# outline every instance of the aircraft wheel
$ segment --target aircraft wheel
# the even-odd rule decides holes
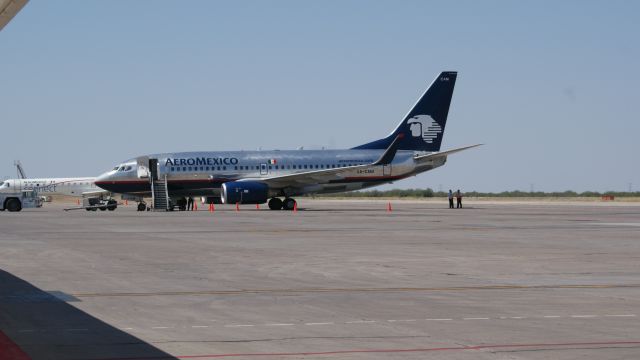
[[[105,206],[103,206],[98,208],[102,211],[106,211],[107,209],[107,207]]]
[[[281,210],[283,206],[283,203],[281,199],[277,198],[273,198],[269,200],[268,205],[271,210]]]
[[[97,208],[92,208],[88,210],[94,211],[97,211]]]
[[[283,210],[292,210],[295,208],[296,204],[296,203],[295,199],[291,198],[286,198],[284,201],[282,206]]]
[[[109,200],[107,203],[107,209],[110,211],[114,211],[117,207],[117,202],[114,200]]]
[[[137,206],[137,210],[140,211],[145,211],[146,209],[146,204],[144,203],[139,203]]]
[[[10,212],[18,212],[22,210],[22,207],[20,201],[17,199],[8,199],[6,203],[6,209]]]

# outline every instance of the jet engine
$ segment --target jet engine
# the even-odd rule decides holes
[[[267,202],[269,191],[268,186],[263,183],[252,181],[235,181],[233,182],[227,182],[222,184],[221,191],[221,199],[224,204],[262,204]]]

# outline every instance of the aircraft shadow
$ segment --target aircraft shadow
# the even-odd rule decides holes
[[[177,359],[138,338],[112,326],[70,305],[67,301],[74,301],[73,296],[65,298],[65,294],[57,292],[46,292],[19,278],[0,269],[0,342],[2,342],[2,333],[18,346],[33,360],[44,359],[111,359],[115,360],[136,358],[151,359]]]

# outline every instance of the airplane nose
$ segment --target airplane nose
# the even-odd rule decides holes
[[[103,189],[110,191],[109,185],[113,185],[114,176],[113,178],[114,171],[108,171],[98,176],[95,181],[95,184]]]

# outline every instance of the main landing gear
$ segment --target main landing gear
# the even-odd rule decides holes
[[[294,210],[296,207],[296,200],[292,198],[285,198],[284,201],[279,198],[273,198],[269,200],[268,205],[271,210]]]

